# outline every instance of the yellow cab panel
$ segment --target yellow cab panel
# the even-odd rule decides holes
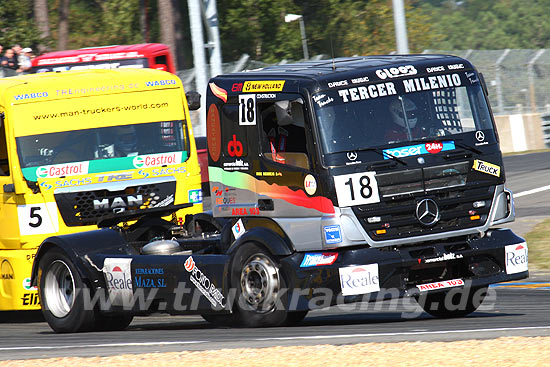
[[[100,218],[129,210],[137,210],[189,203],[194,205],[179,211],[170,219],[182,222],[185,215],[202,211],[201,179],[186,99],[181,81],[173,74],[151,69],[119,69],[115,70],[94,70],[39,74],[0,79],[0,190],[3,196],[0,205],[0,310],[32,310],[41,308],[35,288],[30,287],[29,282],[35,251],[44,239],[55,234],[65,234],[96,229],[96,224]]]

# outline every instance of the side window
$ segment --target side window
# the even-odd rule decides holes
[[[160,56],[156,56],[154,60],[156,65],[165,65],[167,68],[167,59],[166,55],[162,55]]]
[[[0,113],[0,176],[9,176],[9,170],[8,155],[6,138],[5,131],[4,117],[3,113]]]
[[[296,98],[258,103],[258,113],[260,121],[261,149],[264,157],[269,160],[282,164],[299,167],[305,169],[310,169],[307,151],[304,103],[301,98]]]

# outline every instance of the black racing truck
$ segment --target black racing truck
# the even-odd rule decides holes
[[[311,309],[344,303],[377,301],[399,297],[415,297],[426,312],[439,318],[469,315],[479,306],[490,284],[528,277],[527,244],[510,230],[494,226],[514,220],[513,194],[504,187],[505,176],[499,142],[482,75],[465,59],[443,55],[397,55],[343,58],[274,66],[252,71],[218,76],[210,80],[206,95],[208,162],[212,211],[187,216],[184,223],[161,218],[184,205],[105,215],[98,222],[99,230],[50,237],[43,242],[34,261],[32,284],[38,286],[44,317],[56,332],[126,328],[133,316],[157,312],[176,314],[199,314],[214,324],[252,327],[290,324],[300,322]]]

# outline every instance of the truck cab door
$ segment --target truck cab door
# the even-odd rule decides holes
[[[328,200],[319,199],[318,178],[313,168],[315,153],[313,147],[311,124],[308,117],[307,108],[303,98],[298,94],[285,93],[277,95],[275,99],[259,100],[257,104],[258,118],[258,137],[260,169],[254,172],[257,184],[260,215],[281,218],[294,218],[301,217],[306,218],[321,217],[325,211],[332,212],[334,207],[325,208]]]
[[[20,238],[18,220],[17,207],[15,197],[16,196],[13,178],[10,171],[9,156],[4,116],[3,113],[0,117],[0,190],[1,194],[0,209],[0,250],[9,249],[18,249],[20,246]]]

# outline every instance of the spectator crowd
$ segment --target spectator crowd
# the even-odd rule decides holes
[[[35,56],[32,49],[28,47],[23,48],[17,44],[12,47],[5,49],[0,44],[0,77],[6,77],[29,73],[30,73],[32,64],[30,63]]]

